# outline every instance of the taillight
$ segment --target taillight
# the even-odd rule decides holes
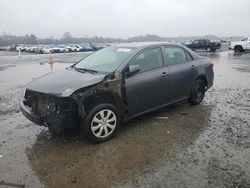
[[[210,60],[209,65],[213,68],[214,67],[214,63],[211,61]]]

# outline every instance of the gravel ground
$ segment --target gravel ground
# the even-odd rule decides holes
[[[215,80],[214,86],[207,92],[204,100],[200,105],[192,106],[184,102],[141,117],[123,125],[118,136],[111,140],[102,144],[91,144],[78,133],[70,133],[63,138],[53,138],[46,128],[37,126],[23,117],[19,110],[18,103],[22,97],[25,84],[38,76],[50,72],[51,68],[48,64],[49,55],[34,55],[26,54],[21,57],[0,51],[0,181],[23,184],[27,187],[101,187],[191,187],[239,187],[246,188],[250,186],[250,53],[236,55],[228,51],[214,53],[198,53],[209,58],[214,62]],[[53,70],[61,69],[68,66],[84,57],[86,53],[75,53],[70,54],[52,54],[54,63]]]

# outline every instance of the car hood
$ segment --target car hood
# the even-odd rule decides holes
[[[84,73],[75,71],[76,70],[70,69],[65,69],[59,71],[53,72],[43,76],[37,78],[26,85],[27,89],[34,91],[53,95],[61,97],[67,97],[79,89],[99,83],[104,79],[106,75],[102,74],[93,74],[85,72]]]

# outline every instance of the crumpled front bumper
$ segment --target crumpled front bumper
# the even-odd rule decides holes
[[[42,116],[41,117],[36,114],[33,113],[29,108],[25,106],[24,101],[20,102],[20,108],[23,115],[28,119],[34,123],[38,125],[47,127],[49,126],[55,128],[70,128],[68,129],[76,128],[78,125],[79,127],[80,120],[77,111],[76,112],[77,109],[74,110],[70,109],[62,111],[48,111],[47,110],[46,115]]]
[[[43,125],[45,124],[43,120],[41,118],[34,114],[24,105],[23,101],[18,105],[20,105],[20,109],[23,115],[28,119],[38,125]]]

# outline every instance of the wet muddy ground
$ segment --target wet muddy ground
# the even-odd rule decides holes
[[[235,55],[231,52],[225,51],[214,53],[201,53],[201,55],[208,57],[214,62],[215,80],[214,85],[206,94],[205,100],[200,105],[192,106],[184,102],[141,117],[123,125],[118,136],[107,142],[100,144],[91,144],[78,133],[70,133],[63,138],[55,138],[51,136],[47,129],[35,125],[23,117],[19,110],[18,103],[22,97],[25,84],[40,75],[51,72],[51,68],[48,64],[49,55],[25,55],[19,57],[0,51],[0,181],[23,184],[27,187],[101,187],[226,187],[240,187],[245,188],[250,187],[250,53]],[[85,53],[75,54],[53,54],[53,70],[64,68],[84,57]]]

